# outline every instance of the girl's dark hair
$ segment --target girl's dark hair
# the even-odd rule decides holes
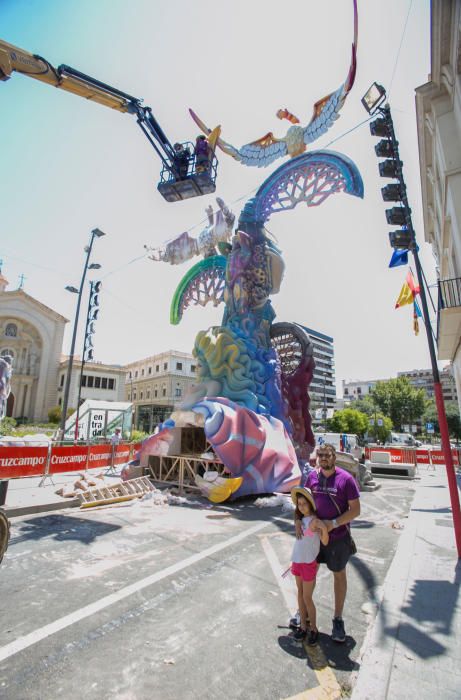
[[[308,503],[310,510],[311,513],[314,514],[316,513],[316,509],[312,506],[311,502],[304,496],[302,494],[298,493],[296,497],[296,500],[301,497]],[[296,519],[302,520],[303,516],[303,515],[296,504],[295,511],[295,515]]]

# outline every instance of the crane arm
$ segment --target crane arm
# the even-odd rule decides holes
[[[123,92],[66,65],[61,65],[57,68],[53,67],[48,61],[39,55],[30,53],[0,39],[0,81],[5,81],[9,79],[14,71],[72,93],[78,96],[124,113],[136,114],[139,125],[167,168],[170,169],[169,162],[173,153],[173,149],[168,139],[153,115],[151,108],[142,105],[142,100]]]

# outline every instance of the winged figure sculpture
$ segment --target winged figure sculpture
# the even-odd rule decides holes
[[[223,151],[244,165],[259,167],[266,167],[279,158],[286,156],[295,157],[305,152],[307,144],[312,143],[324,134],[332,125],[337,118],[346,98],[354,83],[356,71],[356,55],[358,28],[357,0],[353,0],[354,14],[354,36],[351,61],[346,81],[334,92],[324,97],[315,103],[311,120],[306,126],[301,126],[298,118],[286,109],[279,109],[276,115],[279,119],[286,119],[292,123],[284,137],[278,138],[270,131],[261,138],[245,145],[238,149],[218,137],[215,144]],[[191,108],[190,113],[195,122],[208,137],[212,132]]]

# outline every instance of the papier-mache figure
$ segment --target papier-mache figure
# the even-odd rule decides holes
[[[6,414],[7,400],[11,390],[12,363],[14,359],[9,355],[4,355],[0,357],[0,419],[4,418]]]

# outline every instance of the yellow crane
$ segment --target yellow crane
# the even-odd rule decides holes
[[[213,152],[208,169],[197,173],[192,143],[188,142],[180,144],[189,154],[187,172],[178,169],[176,151],[177,144],[173,147],[152,112],[151,108],[142,104],[143,100],[108,85],[69,66],[63,64],[55,68],[48,60],[37,54],[33,54],[0,39],[0,81],[7,81],[16,72],[123,113],[128,113],[136,116],[138,124],[162,161],[162,168],[158,190],[167,201],[177,201],[214,192],[216,188],[217,161]]]

